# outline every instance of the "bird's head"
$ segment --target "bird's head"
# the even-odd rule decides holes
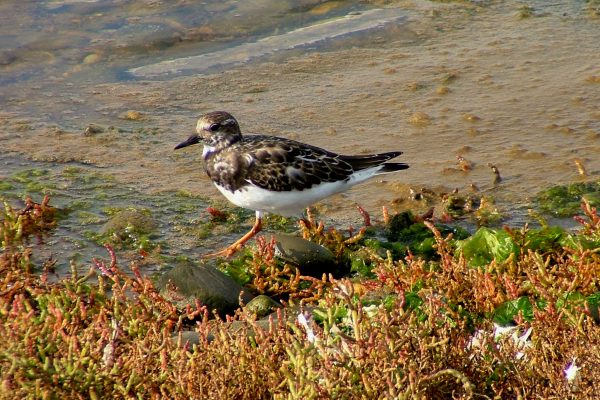
[[[212,151],[224,148],[239,140],[242,136],[238,123],[234,117],[226,112],[220,111],[216,111],[204,115],[199,118],[196,128],[196,133],[192,135],[185,141],[177,145],[174,149],[178,149],[202,142],[206,148],[210,148]]]

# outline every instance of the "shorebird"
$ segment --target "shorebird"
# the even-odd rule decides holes
[[[406,163],[386,162],[401,155],[402,151],[397,151],[366,155],[342,155],[314,146],[285,138],[265,135],[242,135],[238,122],[231,114],[223,111],[214,111],[201,116],[197,122],[196,133],[174,148],[179,149],[199,143],[203,144],[204,169],[217,188],[229,201],[237,206],[256,211],[255,223],[250,231],[230,246],[209,256],[231,256],[261,230],[263,213],[273,213],[288,217],[299,215],[307,207],[324,198],[347,190],[351,187],[372,177],[409,168]]]

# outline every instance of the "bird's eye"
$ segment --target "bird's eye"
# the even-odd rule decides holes
[[[209,126],[209,130],[212,132],[214,132],[218,131],[221,127],[222,126],[218,123],[214,123]]]

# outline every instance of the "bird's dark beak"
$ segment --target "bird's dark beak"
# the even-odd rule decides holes
[[[195,134],[192,134],[188,139],[174,147],[175,151],[177,149],[183,148],[191,145],[196,144],[200,142],[200,138],[199,135]]]

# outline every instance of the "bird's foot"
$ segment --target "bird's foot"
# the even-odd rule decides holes
[[[206,254],[202,256],[203,259],[207,259],[211,258],[222,257],[228,258],[230,257],[242,248],[243,244],[238,244],[236,241],[236,243],[221,250],[216,252]]]
[[[224,257],[228,258],[230,257],[242,248],[244,244],[257,234],[261,230],[262,226],[262,222],[261,218],[257,218],[251,230],[247,233],[241,238],[231,245],[222,250],[212,253],[208,254],[202,257],[205,258]]]

